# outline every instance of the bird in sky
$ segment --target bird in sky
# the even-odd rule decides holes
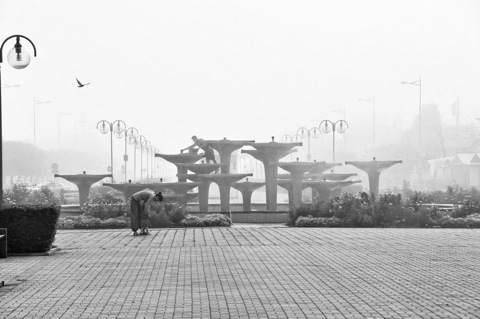
[[[78,87],[82,87],[86,85],[90,84],[90,82],[88,83],[83,84],[77,79],[79,78],[76,78],[77,84],[78,82]]]

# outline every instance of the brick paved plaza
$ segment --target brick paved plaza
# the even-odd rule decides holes
[[[151,236],[133,237],[128,230],[59,231],[55,243],[61,250],[51,256],[12,257],[0,260],[0,280],[6,281],[6,286],[0,289],[0,318],[359,318],[480,318],[480,230],[456,229],[359,229],[263,227],[235,225],[231,228],[154,229]]]

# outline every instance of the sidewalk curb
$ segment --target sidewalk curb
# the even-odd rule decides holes
[[[57,247],[55,247],[46,252],[38,253],[8,253],[8,257],[19,257],[36,256],[49,256],[53,255],[57,252],[61,250],[61,248]]]

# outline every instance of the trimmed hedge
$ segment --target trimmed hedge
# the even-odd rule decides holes
[[[0,207],[0,228],[7,228],[8,232],[7,252],[12,253],[40,253],[47,252],[51,247],[55,239],[57,222],[60,215],[60,207],[52,205],[5,205]]]
[[[73,216],[61,217],[58,222],[57,229],[65,230],[66,229],[113,229],[130,228],[130,219],[126,217],[120,217],[107,219],[103,220],[99,218],[83,215],[78,216]]]
[[[200,217],[191,215],[187,215],[179,224],[185,227],[230,227],[232,223],[229,217],[222,214],[209,214],[204,217]]]

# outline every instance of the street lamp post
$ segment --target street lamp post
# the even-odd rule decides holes
[[[115,132],[116,136],[117,136],[123,132],[126,128],[126,123],[121,120],[116,120],[112,122],[106,121],[107,120],[102,120],[97,123],[96,127],[99,132],[103,134],[108,134],[106,133],[110,132],[110,160],[111,164],[110,166],[112,177],[112,184],[114,181],[113,157],[113,133]]]
[[[118,138],[122,138],[122,134],[124,136],[125,140],[125,149],[124,158],[125,176],[125,183],[127,180],[127,176],[128,172],[127,168],[128,158],[128,154],[127,145],[129,141],[129,138],[134,137],[138,134],[138,130],[134,127],[130,127],[123,130],[125,131],[117,133],[116,134]]]
[[[143,145],[146,152],[146,177],[148,180],[149,176],[149,151],[151,147],[151,145],[150,141],[146,140],[145,139],[144,145]]]
[[[368,102],[372,104],[372,110],[373,134],[373,147],[375,147],[375,139],[376,135],[375,128],[376,123],[375,120],[375,97],[371,97],[373,98],[361,99],[363,98],[358,99],[361,101]]]
[[[135,137],[134,142],[135,140],[134,145],[135,147],[140,149],[140,180],[144,179],[143,178],[143,144],[145,143],[146,139],[143,135],[139,135]]]
[[[16,43],[12,49],[8,52],[7,56],[7,60],[12,67],[16,69],[22,69],[28,66],[30,62],[30,56],[28,52],[22,49],[22,45],[20,43],[20,38],[26,39],[32,46],[34,51],[34,55],[36,58],[36,48],[32,41],[26,37],[22,35],[12,35],[4,40],[0,47],[0,67],[3,60],[3,48],[5,44],[8,40],[12,38],[16,38]],[[2,121],[2,104],[1,87],[2,89],[1,80],[1,71],[0,73],[0,203],[4,202],[3,201],[3,154]]]
[[[335,163],[335,132],[337,132],[341,134],[345,133],[348,127],[348,123],[344,120],[338,120],[335,122],[333,122],[329,120],[324,120],[320,122],[319,127],[323,132],[327,134],[331,132],[333,133],[333,163]]]
[[[422,114],[422,85],[421,78],[420,76],[419,80],[411,82],[401,82],[401,84],[411,85],[418,86],[419,88],[419,146],[421,145],[422,137],[421,112]]]
[[[36,146],[36,106],[40,104],[48,104],[52,102],[50,101],[39,101],[34,98],[34,146]]]
[[[307,137],[308,152],[307,155],[307,161],[311,161],[310,142],[311,134],[313,138],[317,138],[320,134],[320,129],[317,127],[313,127],[309,129],[305,128],[306,127],[302,127],[297,130],[297,135],[299,135],[302,139],[306,137]]]

